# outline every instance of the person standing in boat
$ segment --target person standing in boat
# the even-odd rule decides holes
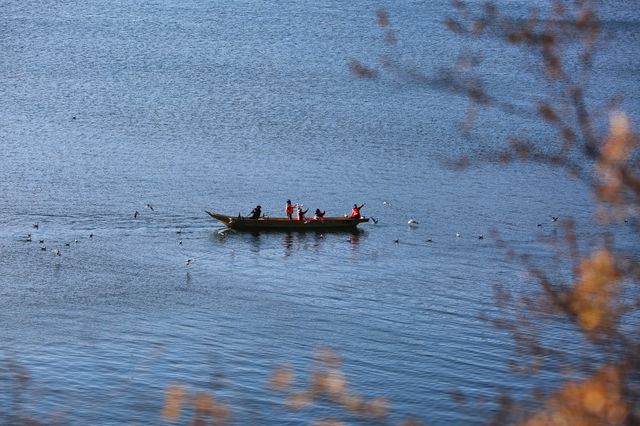
[[[308,211],[308,209],[303,211],[301,205],[297,205],[297,220],[302,221],[306,220],[305,219],[305,215]]]
[[[366,203],[363,203],[363,204],[359,206],[356,204],[354,204],[349,217],[353,219],[359,219],[361,218],[360,209],[364,207]]]
[[[294,207],[291,202],[291,200],[287,200],[285,206],[285,212],[287,217],[291,220],[293,219],[292,216],[294,211]]]
[[[262,206],[258,205],[251,211],[249,218],[249,219],[253,219],[255,220],[259,219],[262,213],[261,211],[261,207]]]
[[[323,222],[326,211],[320,211],[320,209],[316,209],[314,217],[314,221],[315,220]]]

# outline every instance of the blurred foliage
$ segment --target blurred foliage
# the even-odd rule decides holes
[[[230,413],[229,409],[225,403],[218,401],[212,393],[205,391],[186,392],[183,386],[178,384],[170,384],[165,389],[165,397],[162,409],[162,415],[165,420],[172,422],[184,419],[181,415],[184,411],[188,413],[183,416],[189,418],[188,424],[195,426],[213,425],[224,424],[228,419]],[[187,411],[182,409],[187,407]]]
[[[509,55],[511,47],[534,54],[538,58],[540,87],[547,87],[549,91],[529,100],[529,108],[501,99],[486,91],[480,72],[483,58],[482,51],[461,53],[453,66],[432,74],[405,67],[386,53],[377,67],[354,62],[348,65],[354,76],[372,78],[386,70],[413,79],[428,87],[443,88],[467,97],[471,103],[465,118],[465,130],[471,131],[478,107],[493,108],[537,118],[551,128],[558,138],[541,141],[520,137],[509,137],[504,147],[483,159],[462,157],[450,163],[457,167],[466,167],[475,161],[531,162],[565,170],[567,178],[582,179],[593,192],[597,218],[603,231],[588,249],[583,248],[571,217],[563,220],[563,237],[549,242],[556,250],[558,268],[537,264],[529,253],[518,253],[494,231],[496,241],[509,257],[523,264],[537,285],[529,295],[516,295],[503,288],[496,289],[496,301],[502,308],[500,317],[485,318],[510,333],[517,347],[509,363],[516,373],[534,375],[553,372],[562,378],[531,390],[530,397],[517,399],[506,393],[498,399],[499,408],[490,424],[553,425],[640,425],[640,266],[637,239],[640,228],[640,168],[637,138],[628,116],[620,108],[622,98],[614,95],[602,105],[590,106],[586,100],[595,55],[603,48],[611,49],[598,16],[596,1],[550,1],[545,13],[533,8],[525,19],[504,15],[493,2],[478,3],[453,0],[453,15],[444,19],[444,25],[456,35],[476,40],[503,39],[504,53]],[[386,45],[396,44],[387,11],[379,10],[376,17]],[[613,230],[625,227],[636,243],[632,249],[617,247]],[[566,333],[569,345],[558,347],[549,334],[558,331],[559,324]],[[460,391],[454,391],[452,397],[462,404],[467,399]]]
[[[370,418],[382,418],[387,415],[389,408],[388,401],[382,397],[367,398],[349,389],[346,377],[341,370],[341,360],[338,354],[328,347],[317,348],[314,358],[314,364],[309,374],[307,388],[293,392],[288,389],[294,385],[295,378],[291,366],[285,365],[276,368],[269,382],[270,387],[275,390],[286,391],[285,403],[287,407],[297,410],[314,403],[327,403],[337,406],[350,413],[358,416]],[[326,419],[316,424],[342,424],[336,419]]]

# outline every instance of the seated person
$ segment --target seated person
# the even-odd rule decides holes
[[[249,219],[255,219],[255,220],[259,219],[262,213],[261,212],[261,206],[259,205],[257,205],[251,212],[249,216]]]
[[[305,214],[307,213],[308,209],[303,211],[300,205],[298,205],[297,208],[297,220],[302,221],[306,220],[305,219]]]
[[[326,213],[326,211],[320,211],[320,209],[316,209],[314,216],[314,220],[323,221]]]

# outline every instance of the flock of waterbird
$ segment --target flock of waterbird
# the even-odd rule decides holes
[[[407,225],[411,228],[418,227],[420,224],[416,219],[409,219]],[[38,246],[41,251],[47,251],[44,239],[37,239]],[[50,250],[53,256],[62,256],[62,251],[57,247]],[[72,242],[65,242],[64,247],[70,247],[79,243],[79,241],[76,237]],[[218,231],[219,235],[224,238],[229,230],[227,227]],[[194,262],[194,258],[187,258],[185,261],[186,266],[190,266]],[[150,203],[145,203],[144,208],[151,211],[155,211],[153,207]],[[34,238],[30,232],[25,239],[26,242],[30,242],[34,241]],[[378,218],[370,217],[372,225],[376,225],[380,222]],[[137,219],[141,214],[138,210],[134,210],[132,218]],[[39,230],[41,224],[37,223],[32,224],[32,229]],[[480,240],[484,240],[484,234],[479,234],[474,237]],[[176,231],[176,235],[180,236],[183,230],[179,227]],[[390,207],[391,203],[387,201],[383,201],[383,206]],[[555,216],[550,216],[551,220],[555,223],[559,218]],[[460,233],[456,232],[455,236],[456,240],[462,237]],[[397,238],[392,241],[398,245],[400,242],[399,238]],[[176,242],[180,246],[184,245],[181,239]],[[88,238],[93,239],[94,238],[94,234],[90,233]],[[433,239],[427,239],[426,243],[433,243]],[[543,223],[538,223],[537,226],[542,227]]]
[[[45,240],[40,237],[37,241],[39,250],[43,251],[47,251],[47,248],[45,244]],[[60,256],[63,254],[59,248],[52,248],[51,253],[55,256]],[[77,238],[72,242],[65,242],[64,245],[66,247],[71,247],[71,244],[76,245],[80,242]],[[34,238],[30,232],[25,238],[25,242],[30,242],[34,241]],[[32,226],[33,229],[37,230],[41,227],[39,223],[34,223]],[[95,234],[90,233],[88,238],[93,238]]]
[[[407,224],[410,228],[414,228],[419,226],[419,222],[412,218],[408,220]],[[552,222],[557,222],[560,217],[554,216],[550,216]],[[485,238],[483,233],[475,236],[477,239],[482,240]],[[375,218],[371,217],[370,218],[373,224],[378,224],[379,220]],[[462,237],[460,233],[456,231],[455,235],[455,239],[459,239]],[[383,206],[390,207],[391,203],[387,201],[383,201]],[[394,243],[399,244],[400,242],[399,238],[394,239]],[[434,243],[433,239],[427,239],[426,242],[429,243]],[[537,227],[541,227],[544,225],[538,222]]]
[[[38,238],[37,241],[39,250],[45,252],[47,251],[47,247],[43,238]],[[56,248],[49,249],[53,256],[59,257],[63,255],[61,249],[56,247]],[[80,243],[80,239],[76,238],[72,241],[66,242],[64,244],[65,247],[69,248]],[[26,242],[32,242],[36,239],[32,233],[28,233],[24,240]],[[32,225],[33,230],[40,230],[40,223],[37,222]],[[144,205],[144,208],[149,210],[154,211],[154,207],[148,203]],[[185,261],[186,266],[190,266],[194,260],[191,258],[187,258]],[[133,214],[133,218],[136,219],[140,216],[140,212],[136,209]],[[176,232],[177,235],[181,235],[183,230],[179,227]],[[92,231],[89,235],[89,239],[93,239],[95,235]],[[182,247],[182,239],[178,240],[178,245]]]

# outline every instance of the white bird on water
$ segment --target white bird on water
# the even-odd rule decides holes
[[[408,225],[412,226],[416,226],[420,223],[413,219],[410,219],[407,223],[408,223]]]
[[[456,233],[455,236],[456,234],[456,238],[460,238],[460,233]]]
[[[56,248],[52,250],[52,254],[55,256],[61,256],[61,254],[60,250]]]

